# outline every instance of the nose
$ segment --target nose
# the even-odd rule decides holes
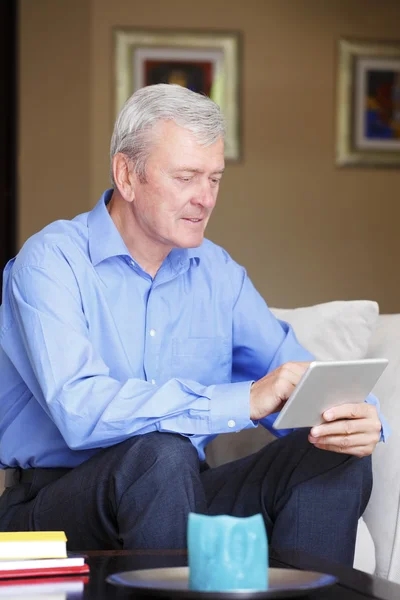
[[[197,203],[203,206],[208,209],[212,209],[214,207],[216,200],[216,190],[212,187],[211,183],[207,180],[201,187],[197,195]]]

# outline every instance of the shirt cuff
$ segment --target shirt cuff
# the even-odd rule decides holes
[[[378,412],[378,416],[381,422],[382,428],[381,426],[380,442],[386,442],[391,434],[391,429],[388,424],[380,409],[380,404],[378,398],[371,394],[364,400],[370,404],[376,406]]]
[[[233,431],[237,432],[246,428],[253,428],[257,427],[257,423],[253,423],[250,418],[250,389],[253,381],[242,382],[216,385],[211,393],[210,402],[210,434],[226,433]]]
[[[272,413],[266,417],[263,418],[260,422],[264,428],[265,428],[276,437],[283,437],[295,431],[293,428],[289,429],[274,429],[273,425],[275,421],[279,414],[279,412],[275,412],[277,413]]]

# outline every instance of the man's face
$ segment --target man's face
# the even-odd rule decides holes
[[[182,248],[198,247],[202,242],[206,226],[216,202],[220,181],[224,167],[224,147],[222,138],[207,148],[200,146],[191,132],[170,121],[161,121],[153,129],[153,143],[146,167],[146,181],[142,183],[136,175],[134,182],[134,199],[132,203],[133,216],[139,229],[147,241],[163,250],[169,250],[175,247]]]

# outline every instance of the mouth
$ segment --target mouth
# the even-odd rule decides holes
[[[184,221],[195,224],[201,223],[203,220],[203,218],[183,218]]]

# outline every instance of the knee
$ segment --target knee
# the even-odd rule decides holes
[[[372,465],[371,456],[360,458],[353,456],[347,456],[343,463],[339,463],[337,468],[329,471],[326,474],[328,481],[335,470],[337,477],[332,476],[331,484],[334,484],[335,490],[334,492],[330,486],[330,491],[333,495],[337,494],[345,497],[349,507],[352,502],[359,507],[359,517],[364,512],[370,497],[372,489]],[[338,456],[344,456],[339,453]]]
[[[372,487],[372,463],[371,456],[367,456],[360,458],[353,456],[349,458],[349,467],[350,475],[354,481],[357,487],[367,488],[367,489]]]
[[[138,469],[143,472],[153,470],[157,471],[158,478],[167,479],[177,474],[182,474],[189,471],[199,471],[199,458],[196,450],[188,438],[175,434],[154,432],[137,437],[134,444],[128,444],[126,453],[123,456],[122,461],[136,471]]]
[[[338,486],[339,490],[346,499],[346,505],[350,507],[352,504],[357,513],[357,519],[364,513],[371,495],[373,479],[372,476],[372,465],[371,456],[366,456],[361,458],[354,457],[350,457],[347,463],[347,469],[343,475],[343,479],[339,479]]]
[[[356,460],[358,464],[358,469],[360,472],[363,478],[367,480],[372,479],[372,457],[371,455],[360,458],[354,460]]]
[[[366,456],[362,458],[355,458],[354,461],[355,468],[359,478],[360,478],[360,485],[364,501],[365,506],[368,501],[372,491],[373,480],[372,467],[372,456]]]
[[[179,469],[185,466],[189,466],[199,468],[199,460],[197,451],[192,444],[189,438],[177,434],[156,432],[151,434],[143,436],[141,453],[147,455],[147,459],[152,462],[161,461],[164,466],[170,469]]]

